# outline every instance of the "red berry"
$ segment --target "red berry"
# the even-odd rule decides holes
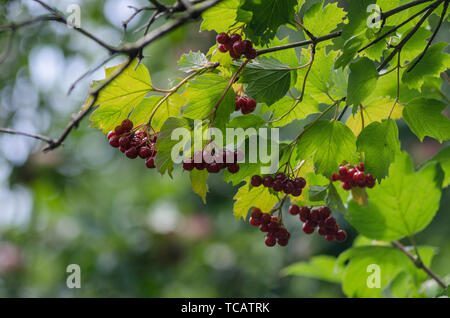
[[[242,55],[246,50],[246,46],[244,42],[242,41],[237,41],[233,43],[233,51],[237,54]]]
[[[343,230],[339,230],[335,235],[335,237],[338,242],[342,242],[346,240],[347,235],[345,231]]]
[[[129,138],[124,136],[121,136],[119,140],[119,144],[120,146],[125,148],[129,148],[130,144],[131,143]]]
[[[282,191],[283,189],[283,185],[282,181],[281,181],[277,179],[276,179],[273,184],[273,190],[277,192]]]
[[[272,177],[271,176],[267,176],[263,178],[263,183],[264,187],[271,187],[273,186],[273,182],[274,182]]]
[[[310,220],[314,222],[319,222],[321,219],[321,215],[320,211],[316,209],[317,210],[312,210],[310,214]]]
[[[236,41],[241,41],[241,36],[239,34],[235,33],[231,35],[230,38],[230,42],[233,43],[238,42]]]
[[[324,220],[330,216],[331,215],[331,211],[328,207],[324,206],[319,210],[321,214],[321,219]]]
[[[250,225],[255,226],[259,226],[261,224],[260,220],[254,219],[256,218],[250,218],[249,221]]]
[[[265,242],[266,246],[271,247],[275,245],[276,244],[276,240],[275,236],[271,235],[267,235],[265,239]]]
[[[118,136],[122,135],[125,132],[122,126],[116,126],[114,130],[115,134]]]
[[[114,131],[110,131],[107,136],[107,139],[110,139],[111,137],[116,135]]]
[[[269,223],[265,223],[264,224],[263,219],[261,219],[261,225],[259,227],[261,232],[267,232],[269,231],[268,224]]]
[[[254,175],[251,179],[251,185],[255,187],[256,187],[260,186],[263,182],[263,181],[262,177],[258,175]]]
[[[119,147],[119,137],[116,135],[115,135],[110,138],[109,139],[109,143],[112,147],[117,148]]]
[[[258,208],[253,208],[251,212],[251,217],[255,219],[256,219],[260,220],[263,215],[262,211]]]
[[[334,182],[340,180],[340,176],[339,175],[335,173],[335,174],[332,175],[331,180]]]
[[[151,168],[149,169],[155,168],[155,164],[154,159],[155,158],[151,157],[147,159],[145,163],[147,168]]]
[[[285,184],[283,189],[286,194],[291,194],[295,188],[295,186],[293,182],[291,181],[287,181],[289,182],[285,182],[287,183]]]
[[[235,51],[231,49],[230,51],[229,49],[229,52],[230,56],[234,59],[239,59],[240,57],[240,55],[235,52],[233,52]]]
[[[187,171],[192,171],[194,168],[194,162],[193,164],[192,159],[188,158],[189,159],[185,159],[182,164],[183,169]]]
[[[266,213],[264,213],[261,217],[261,222],[264,224],[269,224],[267,223],[271,222],[272,219],[270,214]]]
[[[242,41],[245,47],[245,51],[243,53],[247,54],[250,53],[253,48],[253,46],[252,42],[248,40],[243,40],[245,41]]]
[[[360,162],[359,165],[359,169],[360,171],[364,171],[365,167],[363,162]]]
[[[326,240],[330,242],[333,242],[335,240],[335,236],[333,235],[328,234],[328,235],[325,236]]]
[[[216,37],[217,42],[221,44],[225,44],[229,42],[230,42],[230,38],[227,33],[221,32],[223,33],[219,33]]]
[[[334,217],[330,216],[324,220],[324,225],[329,228],[332,228],[336,225],[336,221]]]
[[[283,247],[288,245],[288,241],[290,241],[286,238],[278,238],[277,243],[279,244],[277,245],[283,246]]]
[[[253,99],[248,99],[247,102],[247,107],[252,113],[255,109],[257,105],[257,102]]]
[[[206,166],[204,162],[200,162],[198,163],[194,163],[194,167],[198,170],[202,170],[205,169]]]
[[[312,225],[308,220],[305,224],[304,222],[302,229],[305,234],[310,234],[314,233],[315,229],[314,225],[313,227]]]
[[[348,173],[348,171],[347,167],[343,166],[342,165],[339,169],[339,175],[342,176],[346,176]]]
[[[300,207],[299,216],[300,214],[300,220],[303,222],[308,222],[306,221],[310,220],[310,209],[308,207],[304,206]]]
[[[158,138],[156,134],[154,135],[152,135],[149,140],[151,141],[149,142],[156,143],[157,142],[157,138]]]
[[[353,180],[354,181],[358,183],[360,182],[364,182],[365,181],[365,177],[364,172],[358,171],[354,173],[352,178]]]
[[[133,122],[131,120],[127,119],[125,119],[122,123],[121,125],[123,130],[126,132],[131,130],[133,127]]]
[[[227,46],[223,44],[221,44],[218,46],[218,50],[223,53],[226,53],[228,50]]]
[[[341,182],[341,185],[344,190],[349,190],[353,187],[352,186],[350,183],[346,182]]]
[[[126,150],[125,154],[128,158],[133,159],[137,158],[138,154],[138,152],[136,148],[137,147],[132,147],[127,150]]]
[[[323,236],[327,235],[327,230],[324,228],[319,228],[318,230],[318,234],[322,236]]]
[[[239,171],[240,167],[238,163],[232,163],[227,166],[228,171],[233,174],[237,173]]]
[[[302,189],[300,188],[296,188],[292,191],[291,195],[295,197],[297,197],[301,195],[302,193]]]
[[[236,107],[240,109],[241,109],[246,106],[247,102],[247,98],[243,96],[237,96],[236,101]]]
[[[144,159],[145,159],[151,156],[152,152],[152,151],[149,147],[143,146],[145,147],[140,147],[139,150],[139,156]]]
[[[300,188],[304,188],[306,185],[306,180],[302,177],[297,177],[299,178],[295,178],[294,183],[296,186],[296,187]]]
[[[288,239],[290,238],[290,234],[287,230],[286,228],[282,227],[280,227],[278,231],[276,233],[277,238],[280,239]]]
[[[252,48],[250,51],[245,54],[246,58],[250,60],[251,59],[255,59],[257,57],[257,53],[256,49]]]
[[[220,170],[219,165],[217,163],[213,162],[214,163],[206,164],[206,168],[209,173],[218,173]]]
[[[276,179],[282,181],[282,182],[287,179],[287,176],[283,173],[277,173],[277,174],[275,178]]]
[[[296,204],[292,205],[291,205],[289,209],[289,213],[292,215],[296,215],[300,213],[300,207],[299,209],[298,205],[294,205]]]

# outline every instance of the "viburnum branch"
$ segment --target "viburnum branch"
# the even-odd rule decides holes
[[[408,256],[416,267],[423,270],[424,271],[433,279],[439,284],[439,286],[445,289],[448,287],[446,283],[436,274],[420,260],[420,256],[416,256],[411,253],[406,247],[399,242],[394,240],[391,244],[400,250]]]
[[[439,30],[445,17],[448,8],[449,2],[450,1],[446,0],[444,4],[440,19],[438,24],[436,28],[424,49],[417,59],[413,64],[407,71],[408,72],[412,71],[415,67],[422,59],[431,45]]]
[[[386,32],[362,48],[358,50],[358,54],[359,53],[377,43],[383,39],[387,36],[393,33],[403,26],[423,13],[433,7],[434,3],[433,3],[410,17],[403,22],[396,26],[392,29]],[[442,1],[444,0],[440,0],[438,1]]]
[[[403,47],[409,40],[417,31],[425,21],[432,13],[436,7],[440,4],[442,0],[439,0],[431,6],[431,8],[423,15],[419,21],[415,26],[403,39],[398,45],[396,45],[394,49],[388,57],[378,66],[377,71],[379,71],[383,69],[392,59]]]
[[[396,14],[413,7],[427,2],[434,1],[432,0],[417,0],[409,3],[407,3],[391,10],[385,12],[381,14],[381,18],[384,20],[391,16]]]
[[[401,64],[401,60],[400,55],[401,57],[401,50],[398,54],[398,58],[397,69],[397,87],[396,98],[388,116],[388,118],[389,120],[391,116],[397,103],[399,102],[400,94],[400,74]]]
[[[18,131],[6,128],[0,128],[0,132],[3,133],[15,135],[20,135],[36,139],[46,142],[50,146],[52,146],[56,144],[55,140],[49,137],[37,134],[33,134],[20,131]]]

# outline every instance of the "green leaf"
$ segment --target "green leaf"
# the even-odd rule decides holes
[[[440,169],[436,163],[429,163],[419,171],[415,172],[410,157],[405,152],[397,155],[389,170],[389,176],[373,188],[366,190],[369,197],[369,202],[367,206],[362,206],[354,201],[350,201],[348,207],[349,213],[346,218],[350,224],[356,228],[361,234],[369,238],[385,241],[391,241],[420,232],[430,223],[438,209],[441,193]]]
[[[368,125],[376,121],[381,122],[382,120],[387,118],[393,105],[394,101],[387,97],[376,97],[378,98],[371,99],[364,103],[362,109],[362,116],[360,107],[357,112],[349,117],[346,124],[353,132],[356,136],[359,135],[362,130],[362,125]],[[398,119],[402,117],[402,111],[404,106],[397,104],[394,109],[391,115],[391,119]]]
[[[267,42],[275,37],[279,27],[289,22],[294,16],[295,12],[294,8],[297,4],[297,0],[245,0],[244,4],[240,7],[243,9],[252,12],[253,16],[246,29],[246,33],[250,35],[254,43],[258,43],[260,36],[263,42]]]
[[[347,102],[349,106],[354,105],[354,110],[361,103],[363,103],[366,98],[370,96],[371,92],[375,89],[378,77],[378,73],[376,69],[375,65],[370,59],[366,58],[362,58],[357,61],[350,64],[350,71],[348,84],[347,97]]]
[[[337,171],[339,165],[344,161],[351,161],[356,151],[356,138],[348,127],[339,121],[335,121],[319,120],[304,133],[297,145],[297,154],[300,159],[306,159],[312,156],[316,173],[320,173],[326,176],[330,176]]]
[[[245,221],[249,209],[253,207],[257,207],[263,211],[264,213],[268,213],[278,201],[277,196],[271,194],[268,188],[264,187],[253,187],[248,183],[239,189],[234,198],[235,201],[233,209],[236,220],[243,218]]]
[[[191,186],[194,192],[200,196],[205,204],[206,204],[206,195],[208,191],[207,180],[209,174],[208,173],[205,169],[203,170],[199,170],[195,169],[191,171],[190,172],[190,176]]]
[[[450,139],[450,120],[441,113],[446,108],[446,104],[434,99],[418,98],[409,102],[403,111],[403,117],[414,134],[422,141],[426,135],[427,136],[437,139],[441,142]]]
[[[104,134],[114,129],[116,126],[120,125],[123,120],[127,118],[130,113],[144,98],[152,89],[151,80],[150,75],[146,67],[142,64],[137,65],[137,60],[135,60],[118,76],[102,90],[100,92],[96,102],[99,106],[93,113],[90,118],[93,126],[103,130]],[[114,72],[122,68],[124,63],[114,67],[105,69],[105,81],[112,76]]]
[[[303,101],[296,106],[293,110],[291,110],[297,101],[291,97],[286,96],[270,106],[263,104],[261,107],[261,112],[264,113],[269,111],[272,112],[272,118],[275,119],[282,118],[272,123],[272,127],[282,127],[290,123],[295,120],[303,120],[308,116],[312,114],[320,112],[319,108],[319,104],[313,99],[308,95],[304,97]]]
[[[338,192],[338,191],[333,184],[334,183],[330,183],[328,186],[328,191],[325,198],[326,205],[332,210],[345,211],[345,207],[343,203],[342,199]]]
[[[189,72],[201,69],[205,67],[209,62],[205,55],[203,53],[199,52],[194,52],[190,51],[189,53],[185,54],[184,53],[178,62],[179,69],[184,72]]]
[[[406,84],[410,88],[420,89],[424,81],[424,77],[428,75],[436,77],[440,77],[440,73],[446,70],[450,64],[450,56],[446,53],[441,52],[447,47],[447,43],[438,43],[431,46],[427,51],[425,55],[417,65],[409,72],[404,72],[402,76],[402,82]],[[417,56],[411,63],[412,66],[418,58]]]
[[[253,128],[257,129],[265,125],[265,120],[261,117],[254,114],[246,114],[248,115],[239,116],[235,117],[231,120],[227,126],[227,127],[232,128],[241,128],[245,130],[249,128]]]
[[[349,0],[347,12],[348,12],[348,23],[343,26],[341,38],[345,41],[351,37],[360,33],[366,30],[367,26],[367,19],[371,13],[367,11],[368,5],[375,3],[375,0]]]
[[[418,270],[406,255],[396,248],[385,246],[361,246],[352,248],[344,252],[338,257],[337,264],[342,270],[342,284],[343,292],[349,297],[367,298],[384,297],[383,293],[399,274],[406,272],[408,276],[415,275]],[[371,284],[375,283],[376,271],[378,268],[380,288],[376,288]],[[419,252],[424,252],[424,248],[419,248]]]
[[[357,139],[357,148],[359,152],[364,153],[364,158],[365,170],[371,174],[376,178],[380,180],[388,174],[390,164],[394,161],[396,153],[400,152],[400,145],[398,133],[398,128],[394,120],[390,119],[382,121],[382,123],[374,122],[365,127]]]
[[[274,58],[260,58],[262,59],[257,59],[250,63],[245,67],[240,81],[247,84],[246,94],[259,102],[265,103],[270,106],[285,95],[291,86],[291,69]]]
[[[450,183],[450,147],[446,147],[443,149],[428,162],[438,162],[443,170],[445,175],[444,177],[443,184],[443,188],[447,187]]]
[[[334,283],[339,283],[341,280],[341,275],[337,272],[335,267],[336,263],[336,258],[332,256],[324,255],[320,255],[311,258],[309,262],[300,262],[290,265],[282,270],[282,274],[285,276],[292,275],[306,277],[315,278]]]
[[[215,31],[218,33],[223,32],[227,32],[230,27],[236,22],[240,0],[224,0],[207,10],[202,14],[203,21],[200,27],[201,31],[207,30],[208,31]]]
[[[336,29],[339,24],[343,22],[346,15],[345,11],[337,6],[337,3],[327,4],[324,8],[324,1],[322,0],[321,2],[317,3],[311,7],[309,9],[304,16],[304,20],[303,22],[308,31],[309,31],[316,37],[328,34],[332,31]],[[306,38],[308,36],[305,34]]]
[[[323,201],[325,198],[327,193],[328,187],[329,186],[310,186],[309,189],[309,199],[312,201]]]
[[[177,150],[182,150],[186,144],[190,141],[190,137],[192,129],[189,123],[189,121],[183,118],[174,118],[172,117],[167,119],[165,123],[164,123],[158,136],[158,140],[156,146],[157,150],[157,154],[155,158],[155,164],[158,171],[163,174],[167,171],[170,176],[173,170],[174,162],[172,158],[172,151],[177,148],[173,148],[178,144],[182,148]],[[180,139],[172,140],[172,133],[179,128],[181,129],[182,134],[176,136]]]
[[[183,111],[183,116],[187,118],[196,119],[202,119],[211,114],[215,106],[227,88],[228,84],[228,79],[216,74],[207,73],[199,76],[187,84],[186,89],[182,96],[189,102]],[[235,94],[233,89],[229,89],[219,106],[215,117],[214,126],[223,129],[228,122],[231,114],[235,109]]]
[[[295,50],[281,50],[277,51],[271,52],[264,54],[264,57],[273,58],[277,60],[283,64],[293,68],[299,66],[299,61],[296,54]],[[266,45],[255,46],[256,49],[261,49],[289,44],[290,42],[288,36],[280,40],[276,37]]]

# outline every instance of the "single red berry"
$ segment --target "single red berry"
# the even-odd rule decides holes
[[[247,98],[243,96],[237,96],[236,101],[236,108],[242,109],[242,108],[246,106],[247,102]]]
[[[328,235],[327,234],[327,230],[324,228],[320,227],[318,230],[318,234],[322,236]]]
[[[346,166],[341,166],[339,169],[339,175],[342,176],[346,176],[348,174],[348,170]]]
[[[119,137],[116,135],[115,135],[110,138],[109,139],[109,143],[112,147],[117,148],[120,146],[119,143]]]
[[[258,175],[254,175],[251,179],[251,185],[255,187],[256,187],[260,186],[263,182],[263,181],[262,177]]]
[[[219,44],[218,49],[220,52],[225,53],[229,50],[228,49],[227,46],[223,44]]]
[[[296,188],[292,191],[291,195],[295,197],[297,197],[301,195],[302,193],[302,189],[300,188]]]
[[[266,246],[271,247],[272,247],[276,244],[276,240],[275,236],[271,235],[267,235],[265,239],[265,242]]]
[[[291,194],[295,188],[295,186],[293,182],[292,181],[288,181],[284,184],[283,191],[287,194]]]
[[[332,181],[334,182],[340,180],[340,176],[338,174],[334,173],[331,178]]]
[[[335,239],[335,235],[331,235],[329,234],[325,236],[326,240],[330,242],[333,242]]]
[[[253,48],[253,45],[251,41],[247,40],[244,40],[242,41],[245,47],[245,51],[242,53],[248,54],[246,53],[250,53]]]
[[[137,158],[138,154],[138,152],[136,148],[137,147],[132,147],[127,150],[126,150],[125,154],[128,158],[133,159]]]
[[[125,119],[122,123],[121,125],[124,131],[126,132],[130,131],[133,127],[133,122],[131,120],[127,119]]]
[[[277,176],[276,174],[275,179],[282,181],[286,180],[287,178],[287,176],[283,173],[277,173]]]
[[[343,230],[339,230],[335,235],[335,237],[338,242],[342,242],[346,240],[347,236],[346,232]]]
[[[119,146],[119,150],[123,153],[125,153],[126,152],[128,148],[120,147]]]
[[[214,162],[213,162],[209,164],[206,164],[206,168],[209,173],[218,173],[220,170],[220,168],[218,164]]]
[[[261,219],[261,225],[259,227],[261,232],[267,232],[269,231],[268,224],[269,223],[263,223],[263,221],[262,223],[263,219]]]
[[[116,126],[114,130],[115,134],[118,136],[122,135],[125,132],[122,126]]]
[[[241,41],[241,36],[239,34],[235,33],[231,35],[230,38],[230,42],[234,44],[235,42],[240,41]]]
[[[336,221],[334,217],[330,216],[324,220],[324,225],[329,228],[332,228],[336,225]]]
[[[267,176],[263,178],[263,183],[264,187],[272,187],[273,185],[274,180],[273,179],[271,176]]]
[[[151,156],[152,152],[152,151],[149,147],[143,146],[145,147],[140,147],[139,150],[139,156],[144,159],[145,159]]]
[[[319,210],[321,214],[321,219],[325,220],[327,218],[331,215],[331,210],[326,206],[324,206]]]
[[[300,207],[299,216],[300,214],[300,220],[303,222],[308,222],[306,221],[310,220],[310,212],[311,212],[309,208],[305,206],[301,206],[303,207]]]
[[[239,59],[240,57],[240,55],[233,51],[235,50],[232,49],[230,50],[229,51],[229,55],[234,59]]]
[[[242,114],[244,115],[252,113],[255,110],[248,107],[248,103],[247,103],[240,108],[242,109],[240,109]]]
[[[230,42],[230,38],[227,33],[221,32],[223,33],[219,33],[216,37],[217,42],[221,44],[225,44],[229,42]]]
[[[250,51],[245,54],[246,58],[250,60],[253,59],[255,59],[257,57],[257,53],[256,49],[252,48]]]
[[[154,168],[155,168],[155,164],[154,159],[155,158],[151,157],[147,159],[145,163],[147,168],[151,169]]]
[[[277,179],[276,178],[273,184],[273,190],[277,192],[282,191],[283,189],[283,185],[282,181],[281,181]]]
[[[201,170],[205,169],[206,165],[204,162],[202,162],[196,163],[195,161],[194,166],[197,170]]]
[[[307,221],[307,222],[303,224],[302,229],[305,234],[310,234],[314,233],[315,229],[315,227],[311,225],[309,221]]]
[[[277,241],[278,245],[283,246],[283,247],[288,245],[288,243],[289,239],[285,238],[278,238]]]
[[[107,139],[110,139],[111,137],[116,135],[117,134],[113,131],[110,131],[107,136]]]
[[[255,109],[257,105],[257,102],[253,99],[248,99],[247,102],[247,107],[252,113]]]
[[[234,174],[238,172],[240,168],[239,164],[237,163],[233,163],[228,165],[227,164],[227,169],[230,173]]]
[[[189,159],[185,159],[182,164],[183,169],[187,171],[192,171],[194,168],[194,162],[193,164],[192,159],[188,158]]]
[[[292,205],[291,205],[289,209],[289,213],[292,215],[296,215],[300,213],[300,207],[299,209],[298,205],[294,205],[296,204]]]
[[[350,190],[352,187],[350,183],[346,182],[341,182],[341,185],[344,190]]]
[[[278,231],[276,233],[277,238],[282,239],[288,239],[290,238],[290,234],[287,230],[286,228],[282,227],[280,227]]]
[[[317,210],[312,210],[310,214],[310,220],[314,222],[319,222],[321,219],[321,215],[320,211],[316,209]]]
[[[357,171],[356,169],[352,168],[348,170],[348,174],[349,176],[353,176]]]
[[[261,217],[261,221],[263,224],[267,224],[272,221],[271,215],[267,213],[263,213],[263,215]]]
[[[233,51],[237,54],[242,55],[246,50],[246,46],[244,42],[242,41],[237,41],[233,43]]]
[[[255,226],[255,227],[261,225],[261,224],[260,220],[253,218],[252,216],[249,220],[250,225]]]
[[[119,140],[119,144],[120,146],[125,148],[129,148],[129,147],[131,143],[129,138],[125,136],[121,136]]]
[[[366,181],[365,180],[365,176],[364,172],[358,171],[354,173],[352,178],[353,180],[354,181],[358,183]]]
[[[296,186],[297,187],[302,189],[303,188],[306,186],[306,180],[302,177],[297,177],[299,178],[295,178],[294,182]]]
[[[251,212],[251,216],[252,218],[260,220],[261,219],[263,215],[262,211],[258,208],[253,208]]]

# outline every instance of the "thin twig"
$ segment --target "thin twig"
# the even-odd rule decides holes
[[[18,131],[6,128],[0,128],[0,132],[3,133],[15,135],[20,135],[36,139],[46,142],[50,146],[55,145],[55,141],[53,139],[46,136],[41,135],[37,134],[33,134],[20,131]]]
[[[414,255],[403,245],[399,242],[394,240],[391,244],[400,250],[408,256],[417,268],[421,269],[424,271],[433,279],[444,289],[448,288],[446,283],[442,280],[428,267],[421,261],[420,261],[419,257]]]

